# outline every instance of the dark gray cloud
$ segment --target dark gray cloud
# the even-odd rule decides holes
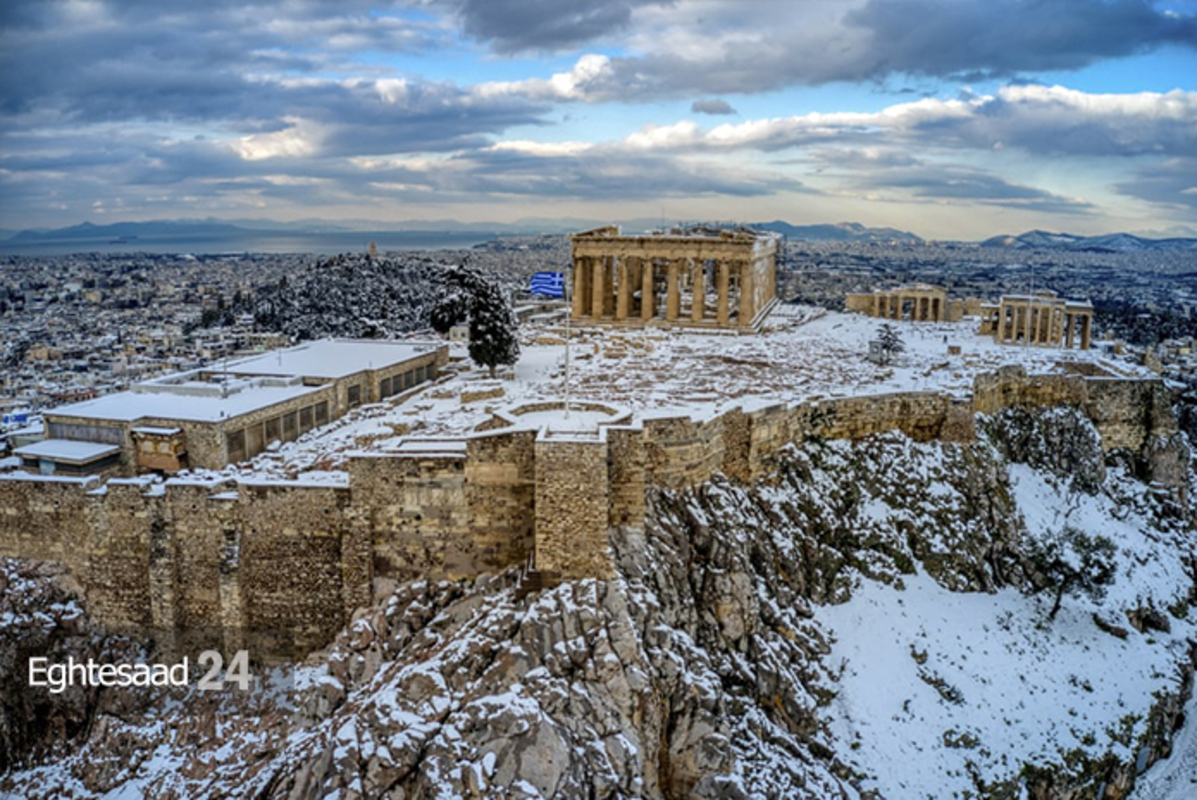
[[[969,74],[972,78],[1009,76],[1022,72],[1077,69],[1101,60],[1125,56],[1173,43],[1191,47],[1197,46],[1197,19],[1175,16],[1145,0],[1102,0],[1084,3],[1035,0],[950,0],[870,0],[864,7],[845,14],[845,24],[869,31],[872,57],[861,62],[862,73],[851,77],[872,77],[897,72],[946,77]]]
[[[959,201],[1045,213],[1079,215],[1092,213],[1095,207],[1088,201],[1064,197],[1038,188],[1016,183],[978,169],[956,165],[918,164],[918,165],[870,172],[856,181],[860,188],[870,190],[881,188],[897,189],[915,198],[933,201]]]
[[[1146,0],[1104,0],[1082,4],[1068,0],[874,0],[863,3],[792,3],[699,0],[679,3],[675,15],[658,14],[633,29],[631,54],[612,59],[609,80],[597,87],[596,99],[651,99],[697,93],[726,94],[763,92],[794,85],[819,85],[837,81],[881,81],[896,75],[977,81],[997,77],[1027,78],[1027,73],[1078,69],[1103,61],[1172,46],[1197,49],[1197,18],[1192,13],[1178,14]]]
[[[631,25],[633,7],[647,5],[668,5],[670,0],[452,0],[447,4],[452,6],[465,33],[475,39],[486,42],[498,53],[514,53],[524,51],[556,51],[588,42],[625,30]]]
[[[702,99],[694,101],[691,105],[691,112],[712,115],[733,115],[737,113],[736,111],[729,103],[722,99],[713,98],[711,99]]]
[[[334,57],[364,51],[417,52],[434,45],[445,35],[429,24],[394,16],[370,15],[372,3],[301,2],[287,5],[284,17],[275,3],[132,2],[83,4],[6,0],[0,7],[0,111],[12,116],[50,108],[79,121],[122,119],[228,120],[269,118],[284,113],[288,101],[271,77],[296,78],[337,68]]]
[[[1141,169],[1132,179],[1118,183],[1116,187],[1121,193],[1190,213],[1197,212],[1197,158],[1174,158],[1152,166]]]

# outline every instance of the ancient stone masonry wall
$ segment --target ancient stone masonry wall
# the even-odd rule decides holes
[[[643,527],[646,508],[647,467],[643,433],[639,427],[624,426],[606,428],[608,454],[610,465],[608,494],[610,501],[609,525],[613,527]]]
[[[96,489],[98,482],[92,479],[60,478],[43,478],[22,475],[0,482],[0,554],[21,558],[52,560],[64,564],[74,576],[78,576],[86,564],[91,531],[88,492]]]
[[[446,542],[466,540],[469,528],[469,507],[465,500],[465,453],[438,454],[432,453],[422,457],[380,456],[350,459],[349,469],[354,530],[369,538],[372,561],[371,572],[374,579],[392,583],[443,574]]]
[[[106,486],[106,496],[90,498],[90,543],[85,550],[88,560],[86,572],[89,603],[111,624],[118,627],[143,628],[152,625],[150,575],[146,565],[153,522],[161,516],[161,496],[148,496],[145,492],[146,482],[141,480],[110,480]]]
[[[1085,380],[1087,391],[1087,400],[1084,409],[1101,434],[1104,449],[1123,448],[1138,452],[1152,437],[1173,434],[1178,429],[1166,388],[1159,380],[1134,381],[1117,379],[1090,378]]]
[[[482,572],[497,572],[510,565],[524,562],[532,552],[535,519],[533,510],[538,466],[535,447],[535,431],[525,431],[499,432],[468,438],[465,471],[466,485],[465,498],[469,508],[468,538],[447,555],[446,572],[455,576],[476,575]]]
[[[723,416],[709,421],[697,421],[689,417],[650,418],[643,421],[643,445],[645,457],[646,482],[652,485],[674,488],[690,486],[710,480],[724,463]]]
[[[1170,435],[1178,429],[1164,384],[1156,379],[1134,379],[1071,375],[1027,375],[1022,366],[1009,366],[977,378],[974,383],[973,408],[977,413],[994,414],[1011,407],[1031,408],[1070,405],[1082,409],[1098,429],[1104,450],[1121,449],[1138,451],[1154,437]]]
[[[1015,365],[1000,368],[995,372],[979,376],[974,380],[973,403],[974,410],[979,413],[994,414],[1011,407],[1047,407],[1061,405],[1070,405],[1083,408],[1088,398],[1085,378],[1075,375],[1026,375],[1024,367]]]
[[[975,412],[996,413],[1008,407],[1074,405],[1089,414],[1108,449],[1127,448],[1138,458],[1146,477],[1173,487],[1183,482],[1189,453],[1175,443],[1176,424],[1162,382],[1067,375],[1027,376],[1019,366],[978,378],[971,401],[929,391],[817,400],[745,410],[734,408],[712,418],[660,417],[606,426],[591,435],[562,436],[511,426],[449,440],[415,440],[395,454],[360,454],[349,459],[347,484],[172,480],[163,485],[145,477],[107,481],[22,475],[0,477],[0,554],[62,562],[79,583],[97,615],[113,625],[209,632],[225,639],[264,630],[284,633],[286,656],[326,643],[354,611],[399,580],[471,577],[525,563],[534,552],[537,570],[565,578],[606,577],[614,573],[606,536],[612,527],[643,527],[649,487],[684,488],[707,481],[718,472],[745,483],[767,476],[778,453],[787,445],[811,437],[854,439],[898,429],[917,441],[972,441]]]
[[[555,440],[542,438],[536,442],[537,477],[535,501],[535,565],[538,570],[565,579],[586,578],[609,578],[615,573],[608,538],[610,522],[610,492],[607,441],[599,439]]]
[[[246,602],[241,613],[250,631],[289,631],[294,638],[295,653],[305,653],[326,643],[353,610],[342,607],[342,545],[346,538],[346,511],[349,501],[349,488],[249,483],[240,485],[236,507],[242,526],[227,530],[228,535],[240,535],[240,594]]]
[[[350,461],[351,511],[355,528],[371,541],[373,577],[398,582],[429,576],[456,578],[497,571],[526,560],[531,552],[533,532],[533,499],[535,488],[534,431],[497,431],[446,444],[445,450],[408,455],[363,456]]]

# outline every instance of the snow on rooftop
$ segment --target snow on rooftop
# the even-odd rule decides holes
[[[392,452],[398,454],[418,454],[456,456],[465,456],[468,446],[465,440],[456,439],[452,440],[436,439],[405,439]]]
[[[174,394],[167,391],[124,391],[73,404],[58,407],[49,412],[53,415],[129,422],[145,418],[173,419],[200,422],[215,422],[244,414],[307,395],[323,391],[323,387],[309,387],[297,385],[256,385],[232,392],[226,397],[215,395]]]
[[[244,374],[288,376],[292,375],[328,379],[342,378],[366,370],[382,369],[432,352],[439,344],[430,342],[404,342],[352,339],[328,339],[308,342],[292,347],[229,362],[220,366],[223,371]]]
[[[120,452],[120,447],[116,445],[83,441],[56,439],[50,439],[15,449],[13,454],[26,458],[33,458],[82,463],[88,462]]]

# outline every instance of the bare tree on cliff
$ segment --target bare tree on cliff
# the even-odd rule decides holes
[[[511,304],[501,287],[465,265],[449,270],[446,276],[447,290],[430,314],[430,324],[442,334],[468,318],[469,325],[469,355],[476,364],[487,367],[493,379],[497,366],[514,364],[519,357],[518,327]]]
[[[1028,555],[1040,577],[1036,590],[1050,589],[1054,593],[1053,604],[1048,615],[1048,621],[1054,620],[1061,607],[1063,597],[1067,594],[1085,593],[1095,600],[1101,599],[1114,579],[1116,571],[1115,559],[1117,550],[1110,538],[1099,535],[1090,535],[1072,526],[1065,526],[1062,531],[1051,534],[1040,541],[1033,541],[1029,546]]]

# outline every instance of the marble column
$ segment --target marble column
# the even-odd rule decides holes
[[[605,284],[606,266],[604,257],[597,257],[593,259],[592,276],[592,293],[591,312],[594,319],[599,319],[603,316],[605,308],[605,298],[607,290]]]
[[[572,310],[574,318],[580,318],[587,315],[591,298],[590,285],[591,268],[588,257],[578,257],[574,263],[572,274],[573,283]]]
[[[728,325],[730,317],[730,271],[731,267],[728,261],[720,259],[717,263],[718,274],[717,281],[718,294],[717,309],[717,322],[721,325]]]
[[[702,322],[705,316],[705,281],[706,269],[705,262],[700,259],[694,262],[692,269],[692,322]]]
[[[667,276],[666,320],[672,322],[677,320],[680,310],[680,291],[679,287],[680,259],[672,258],[668,260]]]
[[[652,258],[643,259],[642,269],[641,310],[641,319],[646,322],[652,319],[656,312],[656,303],[654,279],[654,263]]]
[[[739,323],[742,327],[750,324],[755,313],[754,301],[753,280],[750,262],[741,262],[740,298]]]
[[[631,301],[631,278],[627,257],[619,257],[616,269],[617,293],[615,315],[615,320],[624,320],[628,317]]]

